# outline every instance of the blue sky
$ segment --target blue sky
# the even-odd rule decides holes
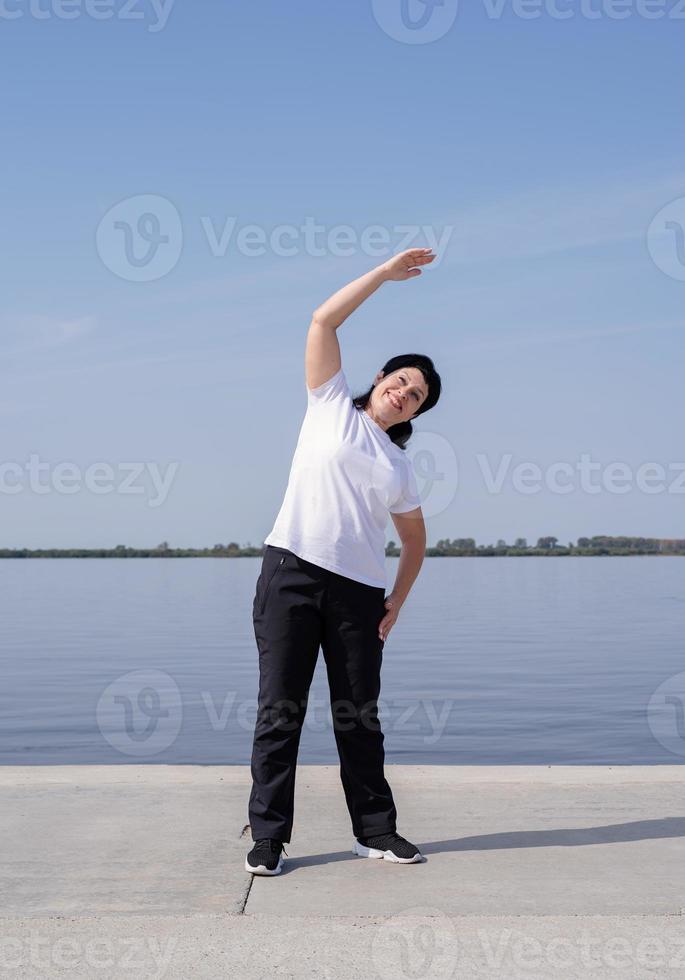
[[[159,6],[112,1],[109,19],[96,20],[83,0],[66,20],[56,0],[8,1],[0,18],[3,153],[0,157],[4,283],[0,319],[2,362],[2,547],[206,545],[230,541],[259,545],[276,520],[306,402],[302,353],[310,314],[330,293],[406,244],[437,247],[439,261],[415,281],[385,284],[338,332],[350,388],[361,392],[389,356],[415,350],[432,356],[444,382],[440,405],[417,421],[409,452],[424,492],[429,541],[471,535],[481,542],[554,534],[563,542],[594,533],[683,537],[682,369],[685,260],[676,249],[678,226],[685,227],[681,76],[685,23],[667,3],[661,19],[646,19],[636,0],[616,19],[607,0],[543,4],[531,20],[514,5],[464,4],[442,36],[416,44],[392,36],[401,0],[320,4],[182,2]],[[365,236],[375,225],[384,230],[385,254],[369,255]],[[591,492],[577,474],[583,457],[595,466]],[[290,255],[271,238],[276,227],[287,226]],[[167,237],[146,266],[147,237]],[[347,250],[335,246],[338,226],[350,226]],[[263,236],[264,247],[252,248],[248,225]],[[319,225],[314,250],[302,227]],[[548,11],[564,7],[573,15],[561,21]],[[93,468],[100,465],[100,493],[94,489]],[[424,5],[409,0],[416,18]]]

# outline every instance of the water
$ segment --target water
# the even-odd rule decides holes
[[[684,688],[685,558],[648,556],[619,558],[428,558],[384,648],[380,705],[387,763],[456,764],[679,764],[685,761]],[[250,612],[261,559],[54,559],[0,560],[0,764],[144,763],[249,764],[258,690],[258,658]],[[337,763],[323,656],[320,652],[298,758],[303,763]],[[389,591],[398,559],[387,559]]]

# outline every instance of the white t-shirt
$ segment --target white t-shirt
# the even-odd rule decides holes
[[[398,448],[383,429],[368,414],[354,405],[342,367],[326,382],[314,389],[307,389],[308,403],[292,462],[285,496],[273,528],[263,543],[286,548],[305,560],[360,582],[377,587],[386,588],[385,551],[385,529],[389,512],[402,513],[420,507],[420,501],[415,476],[404,451]]]

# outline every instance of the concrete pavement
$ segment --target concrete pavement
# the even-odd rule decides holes
[[[0,977],[167,977],[352,977],[358,973],[381,978],[556,977],[685,977],[685,766],[385,766],[399,813],[398,831],[420,846],[428,861],[404,866],[352,856],[352,834],[337,766],[298,766],[294,830],[283,874],[274,878],[254,877],[243,870],[244,855],[252,845],[246,812],[251,782],[249,767],[125,765],[109,766],[0,767],[2,850],[0,885]]]

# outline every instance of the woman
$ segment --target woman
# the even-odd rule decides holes
[[[417,353],[391,357],[364,395],[352,398],[343,372],[336,330],[348,316],[384,282],[414,278],[435,258],[430,249],[420,248],[402,252],[338,291],[315,311],[307,336],[305,363],[308,405],[290,470],[285,497],[265,549],[253,604],[253,619],[260,669],[258,708],[251,764],[253,781],[248,812],[254,846],[244,861],[247,872],[272,876],[281,872],[283,844],[290,841],[293,821],[296,760],[309,691],[320,645],[325,658],[342,783],[355,837],[353,854],[404,863],[425,861],[417,847],[396,833],[396,808],[384,772],[384,739],[377,713],[383,645],[420,570],[427,540],[415,478],[403,452],[412,430],[411,420],[436,405],[442,384],[430,358]],[[403,546],[394,588],[385,598],[385,526],[390,512]]]

